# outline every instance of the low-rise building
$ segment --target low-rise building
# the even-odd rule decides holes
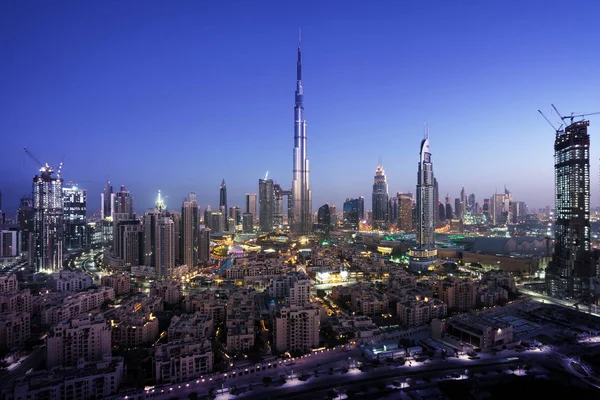
[[[1,274],[0,277],[0,293],[9,293],[13,292],[18,291],[18,280],[15,274],[13,273],[10,273],[6,274]]]
[[[211,373],[213,368],[213,355],[209,341],[193,341],[191,342],[179,342],[159,345],[155,347],[154,362],[154,375],[157,383],[175,383],[189,381]]]
[[[205,290],[191,293],[187,296],[185,298],[183,302],[183,309],[188,313],[198,312],[201,314],[212,316],[215,325],[225,321],[225,313],[227,298],[223,293],[218,291]]]
[[[183,293],[181,283],[175,280],[163,280],[159,281],[154,281],[150,288],[150,296],[156,296],[162,298],[166,303],[171,304],[177,304],[181,301],[183,297]]]
[[[5,312],[0,314],[0,350],[10,350],[11,348],[21,346],[29,338],[31,333],[30,320],[30,314],[22,312]]]
[[[370,317],[366,316],[352,315],[341,314],[335,317],[329,317],[328,321],[336,335],[336,339],[360,339],[364,341],[368,341],[378,334],[380,330],[374,323]]]
[[[434,339],[439,339],[443,341],[448,334],[452,343],[460,343],[471,346],[484,352],[491,351],[513,343],[513,326],[501,320],[491,317],[476,315],[463,314],[447,320],[436,320],[432,324],[432,335]]]
[[[120,384],[125,374],[124,358],[107,356],[102,362],[86,363],[81,359],[77,366],[65,367],[56,367],[50,370],[35,371],[24,375],[15,385],[10,398],[14,400],[29,400],[56,399],[85,400],[106,398],[117,395]]]
[[[157,338],[159,331],[159,323],[157,318],[150,313],[139,312],[137,313],[121,315],[118,320],[111,320],[111,340],[113,345],[117,345],[124,348],[130,348],[153,343]]]
[[[409,301],[399,302],[396,309],[400,322],[407,327],[414,327],[429,323],[432,319],[439,318],[445,318],[447,315],[447,305],[440,300],[424,298],[424,299],[417,298]]]
[[[61,321],[71,319],[79,315],[99,308],[106,301],[115,299],[115,292],[113,288],[101,287],[100,288],[92,289],[74,294],[65,298],[61,304],[52,306],[45,308],[41,311],[41,321],[43,325],[51,326],[56,324]]]
[[[212,316],[200,314],[199,312],[192,314],[183,314],[180,316],[173,316],[168,329],[168,338],[169,342],[180,341],[187,339],[197,341],[201,341],[210,339],[214,332],[214,326]]]
[[[23,312],[32,313],[32,296],[29,289],[25,289],[20,291],[15,290],[15,291],[4,292],[0,293],[0,312]]]
[[[91,276],[81,271],[71,271],[63,270],[59,272],[50,274],[50,283],[53,290],[60,292],[77,292],[85,290],[94,285]]]
[[[131,290],[131,280],[129,275],[125,274],[116,274],[114,275],[108,275],[101,278],[101,285],[108,287],[110,287],[114,289],[117,296],[129,293]]]
[[[306,352],[313,348],[318,347],[319,343],[320,317],[320,308],[309,306],[290,306],[288,307],[282,307],[276,310],[274,315],[273,328],[274,349],[279,352],[292,351],[299,351]]]
[[[81,358],[88,362],[93,362],[102,361],[106,356],[111,354],[111,332],[109,327],[102,315],[98,314],[93,316],[85,314],[67,321],[63,321],[52,327],[46,339],[46,367],[49,369],[56,366],[76,366]]]

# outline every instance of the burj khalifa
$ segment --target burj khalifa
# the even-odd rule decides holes
[[[304,116],[301,53],[301,46],[299,42],[298,48],[297,71],[297,77],[295,97],[294,116],[295,120],[294,131],[293,166],[292,195],[292,219],[290,225],[293,232],[303,234],[310,232],[313,226],[312,205],[312,194],[310,189],[309,180],[310,173],[309,166],[309,161],[307,157],[307,147],[306,124]]]

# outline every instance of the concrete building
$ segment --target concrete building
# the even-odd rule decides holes
[[[257,205],[258,204],[257,199],[257,194],[246,194],[246,202],[245,213],[250,214],[252,214],[252,218],[253,222],[258,220]]]
[[[398,302],[396,308],[398,317],[403,325],[407,327],[412,327],[427,324],[433,319],[438,318],[445,318],[447,315],[447,305],[439,300],[426,298],[424,299],[414,299],[410,301]]]
[[[25,312],[2,312],[0,315],[0,350],[6,351],[24,344],[26,340],[28,340],[31,334],[30,318],[30,314]]]
[[[107,275],[101,278],[101,285],[103,286],[110,287],[114,289],[117,296],[129,293],[131,290],[131,279],[129,275],[125,274],[115,274],[113,275]]]
[[[63,200],[64,246],[66,250],[79,249],[83,249],[88,247],[87,217],[87,191],[78,187],[77,185],[71,183],[62,187],[63,195]]]
[[[155,347],[154,362],[154,376],[157,383],[175,383],[189,381],[210,374],[213,369],[213,354],[211,348],[210,342],[208,340],[201,342],[183,342],[164,344]]]
[[[24,375],[17,383],[10,398],[16,400],[68,399],[73,400],[105,399],[117,395],[119,387],[125,375],[125,365],[123,357],[113,357],[107,356],[103,361],[99,362],[86,363],[81,359],[77,366],[65,367],[56,367],[50,370],[35,371]]]
[[[192,314],[183,314],[180,316],[173,316],[167,332],[168,342],[190,341],[188,340],[199,341],[209,340],[214,333],[214,326],[212,316],[200,314],[198,311]]]
[[[479,316],[465,314],[448,320],[441,323],[441,334],[438,333],[440,324],[432,324],[432,335],[435,339],[438,334],[443,340],[445,335],[451,335],[454,340],[471,346],[484,352],[492,351],[494,349],[501,349],[502,347],[513,343],[513,326],[500,320],[483,316]]]
[[[55,325],[61,321],[74,318],[82,313],[86,313],[99,308],[105,302],[109,300],[115,301],[115,292],[113,288],[101,287],[96,289],[91,289],[84,292],[80,292],[64,298],[61,304],[50,305],[40,310],[41,316],[41,321],[43,325],[50,326]]]
[[[271,298],[275,299],[284,300],[289,305],[296,305],[301,306],[309,304],[310,300],[310,279],[304,272],[289,272],[284,276],[280,276],[272,279],[270,284],[267,288],[267,292]]]
[[[259,223],[261,231],[267,233],[273,231],[274,199],[273,179],[259,179]]]
[[[273,341],[274,339],[273,347],[277,352],[294,351],[299,351],[306,352],[319,346],[320,313],[320,309],[315,307],[290,306],[280,308],[275,311],[273,325]]]
[[[159,320],[151,313],[140,310],[139,312],[123,314],[118,315],[115,320],[111,320],[111,341],[113,346],[117,346],[125,348],[132,348],[150,344],[154,342],[158,336],[159,330]]]
[[[440,298],[450,309],[454,308],[462,312],[468,311],[476,307],[477,301],[477,288],[475,282],[469,279],[463,279],[449,278],[442,282],[439,291]]]
[[[215,291],[205,290],[191,293],[184,298],[183,305],[184,312],[191,313],[198,312],[203,315],[207,315],[212,317],[215,325],[225,321],[226,299]]]
[[[74,319],[62,321],[58,324],[52,327],[49,334],[46,339],[46,367],[49,369],[56,366],[77,366],[80,359],[84,359],[87,362],[93,362],[102,361],[107,355],[111,356],[111,332],[109,326],[101,314],[93,316],[89,315],[82,315]]]
[[[190,267],[194,267],[198,261],[198,240],[200,221],[200,208],[197,202],[195,192],[190,192],[188,196],[184,201],[182,207],[182,232],[183,254],[183,263]]]
[[[183,297],[183,293],[181,283],[176,280],[165,280],[161,281],[156,281],[152,282],[150,289],[149,296],[156,296],[162,298],[166,303],[173,304],[177,304],[181,301]]]
[[[91,276],[84,272],[80,271],[71,271],[63,270],[59,272],[50,274],[50,281],[52,289],[59,292],[79,292],[87,289],[94,285]]]

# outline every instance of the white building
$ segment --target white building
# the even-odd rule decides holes
[[[211,373],[213,368],[213,355],[209,341],[203,341],[199,342],[183,342],[166,344],[160,345],[155,347],[154,363],[154,374],[157,383],[174,383],[192,380]]]
[[[101,278],[101,285],[104,286],[110,287],[114,289],[117,296],[129,293],[131,290],[131,280],[129,275],[125,274],[116,274],[114,275],[108,275]]]
[[[81,271],[69,271],[63,270],[59,272],[50,274],[50,279],[51,285],[54,291],[63,292],[77,292],[82,291],[94,285],[91,276]]]
[[[309,307],[292,306],[288,307],[282,307],[275,312],[273,326],[274,349],[280,352],[300,350],[304,352],[308,351],[312,348],[318,347],[319,343],[320,315],[320,309],[315,307]]]
[[[49,370],[55,366],[76,366],[78,362],[81,358],[88,362],[93,362],[102,361],[106,355],[111,355],[111,332],[109,326],[101,315],[91,316],[83,315],[78,318],[67,321],[63,321],[52,328],[46,339],[46,365]]]

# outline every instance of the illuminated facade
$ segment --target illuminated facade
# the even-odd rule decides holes
[[[290,224],[293,232],[300,233],[306,233],[311,231],[313,226],[312,203],[312,194],[310,189],[309,178],[310,174],[309,163],[307,156],[307,146],[306,123],[304,116],[302,74],[301,49],[299,44],[298,48],[297,71],[297,80],[295,96],[294,116],[295,121],[294,130],[293,167],[292,194],[292,220]]]
[[[63,229],[63,199],[62,188],[63,180],[59,177],[53,177],[53,168],[47,165],[40,169],[40,175],[36,175],[33,179],[34,221],[35,254],[34,259],[35,266],[37,270],[59,270],[62,266],[63,242],[64,238]]]
[[[388,187],[385,172],[380,164],[376,170],[373,187],[372,198],[372,229],[384,229],[387,227],[388,217]]]
[[[437,254],[435,247],[435,220],[437,204],[435,200],[435,194],[433,170],[433,165],[431,161],[431,156],[428,136],[421,141],[420,154],[420,160],[418,168],[418,172],[416,204],[417,227],[416,236],[416,246],[409,251],[411,269],[420,271],[425,269],[436,262]]]
[[[68,249],[81,249],[86,248],[88,244],[87,237],[87,191],[78,187],[73,184],[63,187],[63,210],[64,232],[64,247]]]
[[[561,297],[585,297],[589,288],[589,278],[597,275],[590,256],[590,171],[589,150],[590,140],[588,132],[589,121],[580,121],[567,126],[564,132],[557,132],[554,148],[555,188],[555,207],[556,211],[555,242],[553,258],[546,271],[546,281],[547,291],[549,295]]]
[[[191,268],[196,265],[198,261],[198,240],[200,220],[200,208],[197,202],[195,192],[190,192],[187,198],[184,200],[182,208],[182,231],[183,253],[183,263]]]
[[[363,196],[358,198],[354,199],[347,198],[343,205],[343,224],[344,228],[349,229],[354,229],[358,230],[360,223],[364,217],[364,200]]]
[[[405,232],[413,230],[412,215],[413,201],[412,197],[406,194],[399,193],[397,194],[398,204],[398,229]]]

